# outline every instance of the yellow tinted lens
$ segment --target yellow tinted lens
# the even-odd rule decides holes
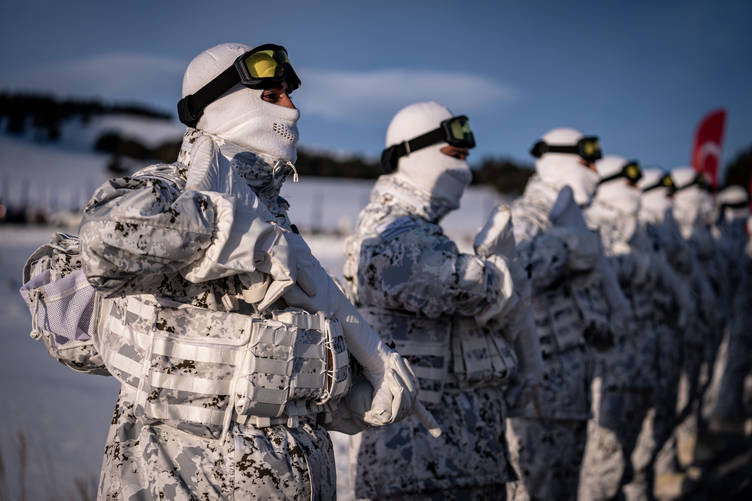
[[[640,178],[640,171],[639,167],[635,164],[631,164],[626,167],[626,175],[628,179],[634,181]]]
[[[664,186],[668,187],[672,187],[673,185],[673,181],[671,177],[670,176],[666,176],[663,178],[663,182]]]
[[[245,60],[245,64],[252,78],[265,78],[274,77],[278,68],[278,64],[274,57],[274,50],[264,50],[252,54]]]
[[[459,140],[464,139],[466,135],[470,135],[471,131],[468,121],[464,120],[453,120],[450,125],[450,130],[453,138]]]

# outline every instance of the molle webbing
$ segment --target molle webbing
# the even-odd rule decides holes
[[[206,425],[215,437],[220,429],[224,434],[232,421],[244,423],[249,420],[257,426],[285,423],[295,427],[298,417],[323,412],[325,404],[346,394],[349,383],[349,357],[340,325],[335,319],[291,309],[273,313],[272,318],[209,310],[186,305],[171,307],[158,305],[147,296],[105,300],[98,330],[103,339],[105,363],[118,378],[136,406],[136,413],[148,419]]]

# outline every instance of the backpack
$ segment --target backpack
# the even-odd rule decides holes
[[[49,243],[42,245],[28,258],[23,270],[23,285],[19,291],[31,312],[32,326],[30,336],[34,339],[42,339],[50,355],[65,365],[79,372],[103,375],[110,375],[96,348],[93,335],[95,311],[99,296],[89,283],[82,269],[79,237],[63,233],[54,233]]]

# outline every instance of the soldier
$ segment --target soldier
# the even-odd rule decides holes
[[[610,499],[617,496],[623,484],[631,475],[631,458],[643,421],[653,404],[656,373],[657,337],[653,322],[653,291],[660,281],[651,246],[641,229],[637,218],[640,206],[640,190],[636,184],[643,175],[638,163],[619,156],[607,156],[596,163],[600,180],[593,201],[585,213],[589,226],[600,233],[604,250],[624,292],[630,302],[633,315],[621,330],[616,330],[615,345],[610,349],[596,354],[596,368],[593,386],[593,403],[594,419],[589,422],[588,437],[582,474],[579,499]]]
[[[221,44],[198,55],[186,68],[179,118],[188,126],[176,164],[148,166],[129,177],[113,179],[97,190],[85,209],[81,230],[81,254],[85,275],[98,292],[93,330],[94,344],[107,370],[123,383],[106,442],[98,499],[334,499],[336,482],[332,446],[325,427],[353,432],[363,426],[389,424],[409,413],[415,398],[417,381],[406,363],[377,337],[321,267],[287,217],[288,203],[278,195],[283,182],[294,170],[298,112],[288,97],[300,84],[283,47],[269,44],[253,49],[243,44]],[[358,380],[349,393],[348,352],[360,363],[365,380]],[[347,392],[346,406],[336,403]]]
[[[364,315],[385,340],[411,360],[420,381],[420,397],[445,431],[439,440],[431,439],[412,417],[392,426],[367,430],[351,442],[351,460],[356,498],[384,499],[503,499],[504,483],[514,477],[508,463],[508,452],[504,436],[506,405],[515,403],[538,371],[540,361],[529,312],[529,293],[523,272],[514,259],[515,251],[508,208],[498,207],[476,239],[476,254],[461,253],[438,225],[445,214],[457,208],[471,174],[465,159],[474,142],[466,116],[455,116],[434,101],[410,105],[397,113],[388,127],[382,162],[386,172],[374,185],[370,203],[361,211],[355,235],[347,238],[345,272],[347,285]],[[513,385],[512,401],[505,401],[504,387]]]
[[[729,307],[729,314],[723,347],[717,359],[714,374],[714,384],[708,397],[711,413],[710,428],[716,431],[742,432],[745,416],[743,408],[743,381],[750,368],[750,352],[749,327],[752,323],[749,306],[752,302],[750,284],[750,261],[744,250],[748,240],[745,228],[749,215],[749,195],[743,187],[732,185],[720,191],[716,199],[716,210],[715,237],[725,265],[724,277],[728,279],[728,297],[723,299]]]
[[[726,306],[723,300],[725,285],[722,266],[710,228],[713,210],[713,203],[709,185],[702,174],[697,173],[690,167],[672,168],[671,175],[675,184],[675,193],[673,197],[673,216],[689,250],[689,266],[682,271],[689,281],[697,308],[693,327],[686,331],[683,341],[683,366],[678,398],[678,425],[661,459],[660,468],[665,474],[660,482],[666,485],[670,478],[693,460],[698,437],[703,427],[701,404],[717,349],[722,336]]]
[[[521,263],[531,279],[534,317],[544,363],[544,373],[537,392],[539,398],[516,417],[509,420],[507,433],[514,466],[521,480],[509,485],[508,496],[513,500],[576,499],[590,409],[590,388],[592,373],[591,345],[603,350],[612,344],[611,315],[625,315],[627,306],[617,284],[607,282],[598,237],[586,227],[579,208],[589,203],[598,181],[594,162],[602,157],[597,138],[585,136],[573,128],[559,128],[546,133],[530,152],[536,157],[536,174],[530,179],[522,197],[514,202],[512,210]]]
[[[687,250],[671,216],[671,196],[673,192],[673,182],[670,175],[659,169],[645,169],[637,187],[641,190],[640,201],[638,237],[635,241],[635,249],[647,254],[650,258],[651,292],[648,298],[651,306],[647,320],[640,323],[642,329],[652,331],[655,339],[654,358],[651,363],[649,349],[637,351],[640,356],[636,361],[635,373],[645,371],[654,377],[651,405],[640,424],[641,429],[631,456],[632,478],[622,489],[627,500],[644,500],[653,498],[653,467],[656,455],[671,433],[676,413],[677,389],[681,364],[681,338],[693,308],[684,284],[667,260],[667,256],[682,256],[682,250]],[[635,314],[640,315],[644,310],[635,305]]]

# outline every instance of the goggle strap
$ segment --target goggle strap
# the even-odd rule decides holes
[[[668,189],[670,193],[675,193],[677,190],[675,185],[667,186],[664,183],[664,176],[663,176],[652,185],[646,187],[642,189],[642,192],[645,193],[653,190],[659,188],[663,187]]]
[[[628,179],[626,175],[622,172],[621,171],[612,175],[601,179],[598,184],[604,184],[611,181],[621,178],[626,178]]]
[[[402,142],[395,146],[394,155],[394,159],[395,161],[401,157],[407,156],[411,153],[434,144],[443,140],[444,138],[443,133],[441,128],[437,128],[422,135],[407,141]]]
[[[544,153],[559,153],[572,154],[579,155],[580,151],[577,145],[550,145],[546,144]]]
[[[178,112],[181,122],[191,127],[195,127],[203,113],[205,107],[217,99],[235,85],[240,82],[240,75],[233,64],[195,93],[187,96],[178,102]]]
[[[728,203],[724,203],[720,206],[722,210],[726,208],[735,209],[742,209],[748,207],[749,203],[749,201],[739,201],[741,202]]]
[[[632,181],[636,180],[631,180],[626,171],[627,167],[635,165],[634,163],[627,163],[620,171],[607,177],[601,179],[598,184],[603,184],[620,178],[624,178]],[[640,172],[638,179],[642,177],[642,173]]]
[[[680,187],[678,185],[675,189],[676,192],[681,191],[686,189],[692,186],[698,185],[702,188],[706,188],[706,186],[702,185],[700,182],[700,176],[695,176],[695,177],[692,181],[685,185]]]

